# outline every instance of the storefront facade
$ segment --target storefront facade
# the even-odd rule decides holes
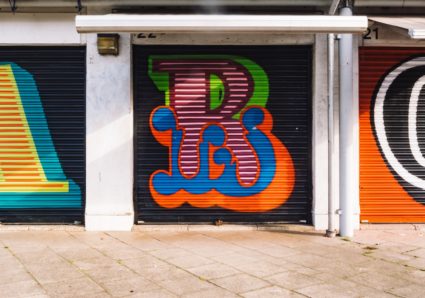
[[[139,38],[140,34],[130,34],[128,42],[132,59],[132,97],[125,102],[133,108],[127,119],[133,133],[126,137],[133,142],[128,144],[126,162],[133,162],[132,166],[122,170],[129,174],[135,175],[124,182],[131,181],[134,192],[128,193],[128,211],[134,213],[115,218],[126,220],[128,225],[135,223],[242,222],[246,223],[271,222],[312,223],[314,219],[311,210],[313,202],[312,176],[313,128],[313,80],[314,54],[315,35],[286,36],[269,34],[252,46],[253,35],[211,35],[208,39],[196,34],[186,36],[186,43],[182,45],[181,40],[172,35],[159,36],[155,39]],[[189,150],[185,152],[188,156],[177,150],[186,135],[179,133],[185,125],[189,136]],[[262,129],[252,135],[246,132],[250,120],[262,122],[255,124]],[[86,228],[90,228],[90,214],[86,212]],[[326,115],[326,104],[316,111]],[[92,216],[93,221],[102,220],[102,216]],[[120,43],[127,39],[120,33]],[[113,131],[121,136],[122,132],[117,128]],[[93,147],[94,154],[98,155],[98,148]],[[99,167],[105,167],[105,161],[99,163]],[[93,187],[93,191],[100,191],[101,187]],[[111,64],[110,69],[115,72],[115,68]],[[115,157],[124,158],[122,153]],[[171,126],[163,127],[161,122]],[[107,172],[111,175],[123,174]],[[323,214],[324,224],[327,217]],[[322,207],[326,210],[326,201]],[[287,83],[281,81],[286,77]],[[98,204],[104,206],[99,199]],[[105,96],[111,92],[105,91]],[[184,168],[180,165],[190,165]]]
[[[136,223],[207,223],[234,222],[238,223],[281,222],[313,224],[317,229],[326,229],[329,215],[328,144],[327,33],[196,33],[163,33],[149,32],[119,33],[119,55],[99,55],[96,33],[78,34],[75,28],[75,13],[3,13],[7,17],[1,20],[10,31],[0,39],[0,75],[6,79],[1,85],[4,122],[2,183],[15,183],[0,201],[1,222],[25,222],[84,223],[87,230],[129,230]],[[419,47],[408,49],[376,48],[376,44],[355,34],[353,46],[354,100],[360,99],[359,111],[351,111],[356,115],[353,162],[357,170],[351,173],[357,193],[352,193],[354,227],[358,228],[360,221],[377,222],[422,222],[420,191],[407,185],[395,168],[390,167],[372,119],[378,85],[391,70],[411,56],[420,56],[424,51]],[[338,77],[335,73],[335,128],[334,141],[338,145]],[[81,14],[102,15],[112,12],[109,8],[89,8]],[[419,164],[413,166],[420,180],[421,165],[414,153],[408,154]],[[389,205],[387,200],[391,195],[375,196],[384,193],[382,186],[396,198]],[[337,184],[339,166],[336,157],[333,167]],[[402,157],[411,142],[396,149]],[[410,205],[397,214],[393,212],[401,203]],[[408,121],[394,112],[395,121]],[[16,139],[29,147],[24,148],[14,140],[14,133],[18,134]],[[386,134],[410,134],[408,129],[404,132],[393,131]],[[416,74],[411,80],[414,87],[419,78]],[[418,133],[416,140],[420,147],[422,137]],[[335,221],[339,206],[335,201]],[[405,109],[407,104],[396,102]],[[334,154],[338,156],[337,145]]]

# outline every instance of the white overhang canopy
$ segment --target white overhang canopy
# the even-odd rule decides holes
[[[425,18],[417,17],[369,17],[369,20],[383,24],[404,29],[407,30],[408,35],[413,39],[425,39]]]
[[[110,14],[108,15],[80,15],[76,16],[76,28],[79,33],[102,33],[125,32],[133,33],[142,32],[172,33],[195,32],[220,32],[237,33],[250,32],[273,33],[359,33],[363,32],[367,29],[368,21],[366,16],[340,16],[318,15],[138,15]]]

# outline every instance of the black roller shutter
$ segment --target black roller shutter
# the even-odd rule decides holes
[[[53,222],[62,223],[83,221],[85,190],[85,113],[86,51],[84,46],[38,46],[14,47],[0,47],[0,222]]]
[[[296,222],[300,221],[311,222],[311,63],[312,50],[310,46],[133,46],[135,111],[135,193],[137,220],[148,222],[209,222],[219,220],[234,222]]]

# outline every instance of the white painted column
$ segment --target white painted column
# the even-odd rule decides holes
[[[327,34],[316,34],[315,38],[313,58],[313,96],[312,103],[313,107],[312,134],[312,158],[313,194],[312,218],[315,229],[320,230],[326,230],[328,221],[328,130],[328,121],[327,108],[328,103],[327,94]]]
[[[102,56],[97,53],[97,39],[96,34],[87,34],[87,98],[86,117],[87,121],[86,160],[86,214],[85,218],[86,230],[94,231],[119,230],[125,231],[131,229],[134,222],[133,193],[133,115],[131,69],[131,42],[130,34],[120,34],[120,47],[118,56]]]

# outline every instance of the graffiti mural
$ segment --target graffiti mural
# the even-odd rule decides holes
[[[310,159],[311,137],[310,133],[311,107],[311,48],[302,46],[152,46],[134,46],[135,142],[135,184],[137,217],[141,220],[162,222],[183,221],[213,221],[218,218],[228,221],[307,221],[310,213]]]
[[[150,60],[150,75],[159,89],[166,93],[166,105],[155,109],[152,113],[150,123],[151,130],[158,142],[170,148],[170,166],[168,170],[159,170],[151,176],[150,185],[153,196],[157,203],[166,208],[175,208],[188,201],[192,206],[203,208],[216,205],[239,212],[263,212],[274,208],[285,202],[292,192],[294,181],[294,167],[291,157],[286,148],[272,133],[273,119],[265,107],[268,96],[268,81],[267,76],[260,66],[245,58],[226,56],[190,56],[186,57],[152,56]],[[264,204],[263,201],[275,198],[272,204]]]
[[[389,49],[364,48],[361,53],[360,66],[360,76],[370,80],[360,82],[360,124],[361,190],[360,188],[362,218],[372,222],[420,222],[425,221],[425,113],[424,101],[425,97],[425,53],[418,56],[418,49]]]
[[[425,122],[424,108],[419,99],[425,100],[425,56],[412,58],[395,68],[384,77],[375,98],[371,113],[373,121],[374,132],[381,151],[383,156],[395,175],[397,179],[404,187],[410,196],[425,204],[425,159],[423,155],[425,151],[425,132],[423,129]]]
[[[4,209],[19,208],[74,208],[81,207],[81,191],[78,185],[71,179],[66,178],[53,143],[36,83],[30,73],[16,64],[5,62],[0,62],[0,203],[0,208]]]

